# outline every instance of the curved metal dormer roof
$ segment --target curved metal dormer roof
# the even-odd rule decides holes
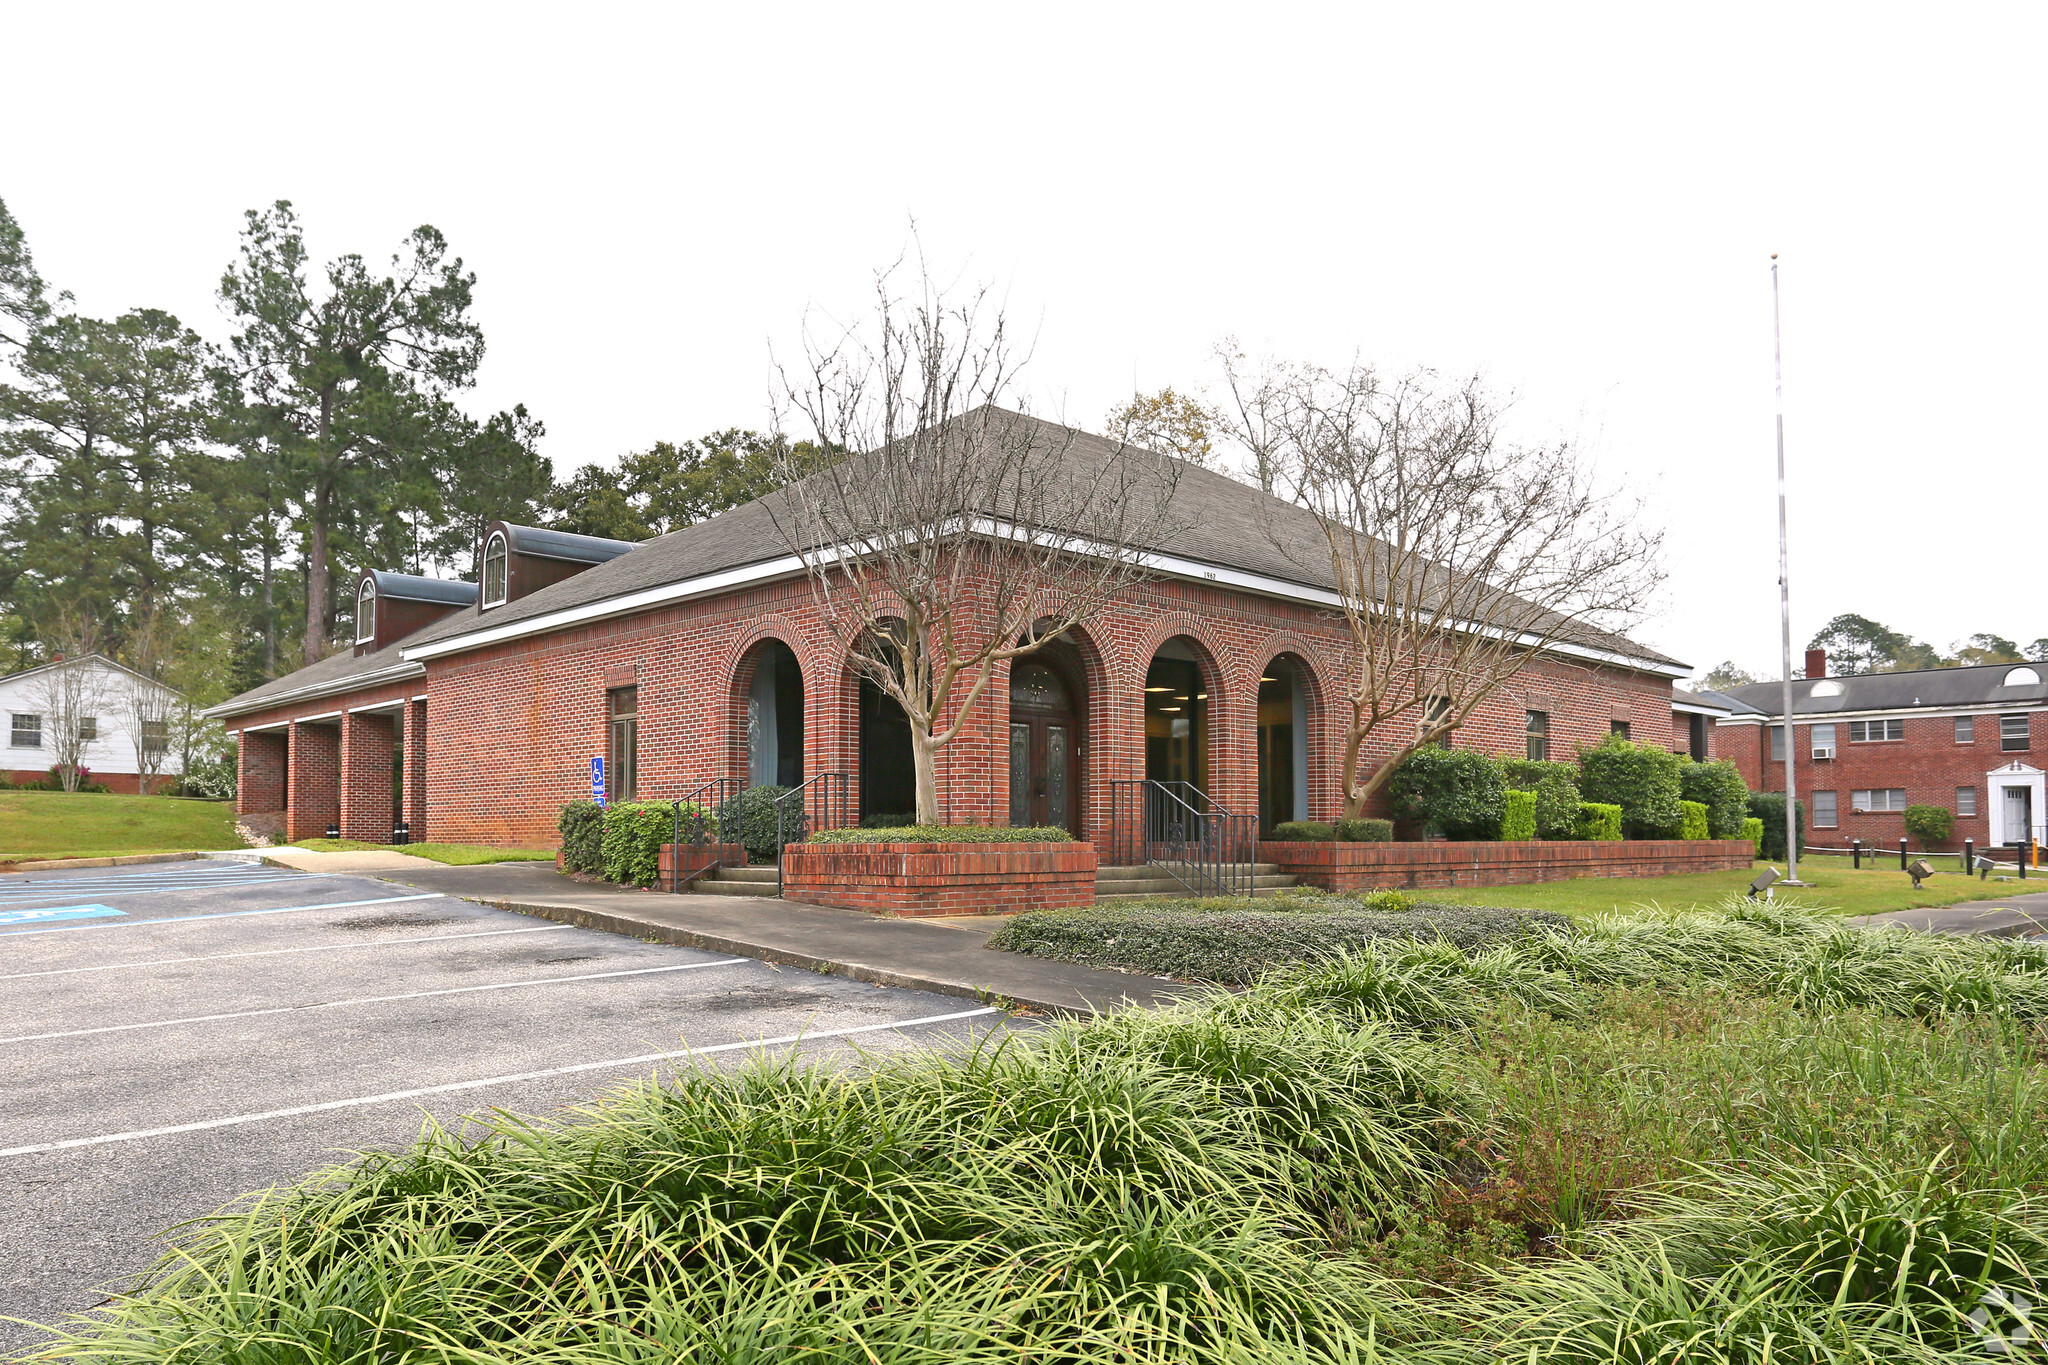
[[[440,579],[378,570],[372,570],[367,576],[374,580],[378,597],[386,599],[423,602],[452,606],[474,605],[478,597],[478,585],[465,580]]]
[[[580,535],[555,530],[502,523],[498,528],[505,532],[511,553],[589,564],[604,563],[638,547],[635,542]]]

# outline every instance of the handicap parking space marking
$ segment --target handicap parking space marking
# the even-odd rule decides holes
[[[361,952],[426,943],[567,931],[575,927],[565,924],[547,924],[542,926],[369,941],[349,941],[260,950],[114,963],[0,974],[0,981],[122,970],[321,952]]]
[[[123,916],[127,913],[97,903],[73,906],[20,910],[0,910],[0,924],[10,924],[62,920]]]
[[[370,905],[387,904],[447,898],[439,892],[282,907],[143,919],[123,919],[117,923],[104,922],[33,929],[0,930],[0,938],[43,934],[88,932],[123,927],[171,924],[236,917],[305,912]]]

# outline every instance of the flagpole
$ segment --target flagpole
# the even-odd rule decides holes
[[[1795,760],[1796,751],[1791,670],[1792,640],[1789,600],[1789,569],[1787,507],[1778,257],[1773,252],[1771,270],[1773,306],[1774,373],[1776,386],[1776,425],[1780,595],[1781,601],[1782,681],[1782,732],[1784,741],[1785,821],[1788,868],[1786,884],[1800,885]]]

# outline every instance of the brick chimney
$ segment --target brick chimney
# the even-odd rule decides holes
[[[1810,680],[1827,677],[1827,657],[1824,649],[1808,649],[1806,654],[1805,677]]]

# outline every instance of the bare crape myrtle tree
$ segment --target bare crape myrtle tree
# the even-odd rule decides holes
[[[1272,473],[1277,487],[1316,514],[1354,654],[1342,774],[1346,815],[1357,817],[1405,758],[1456,730],[1486,700],[1539,658],[1584,664],[1559,648],[1613,649],[1612,633],[1639,619],[1661,581],[1661,532],[1639,524],[1640,505],[1598,484],[1588,464],[1569,442],[1529,447],[1502,437],[1502,404],[1476,379],[1453,383],[1425,370],[1390,382],[1362,364],[1340,373],[1305,365],[1268,365],[1255,374],[1227,352],[1240,439]],[[1368,746],[1387,745],[1384,758],[1363,769]]]
[[[1133,445],[1106,456],[1081,450],[1071,430],[1024,416],[1017,381],[1022,360],[1002,311],[980,289],[952,299],[923,275],[912,298],[899,297],[886,271],[877,278],[877,309],[870,319],[822,341],[807,335],[802,366],[777,368],[784,418],[811,426],[818,446],[847,456],[822,468],[792,452],[782,473],[786,493],[772,500],[784,537],[808,568],[824,624],[857,670],[902,708],[909,722],[919,824],[941,822],[936,755],[962,731],[1002,665],[1037,650],[1090,618],[1145,574],[1145,556],[1173,539],[1178,461]]]
[[[41,714],[44,744],[55,756],[53,767],[64,792],[75,792],[85,779],[90,751],[99,738],[100,728],[116,714],[121,698],[98,661],[89,656],[65,659],[33,675],[26,689],[28,704]]]

